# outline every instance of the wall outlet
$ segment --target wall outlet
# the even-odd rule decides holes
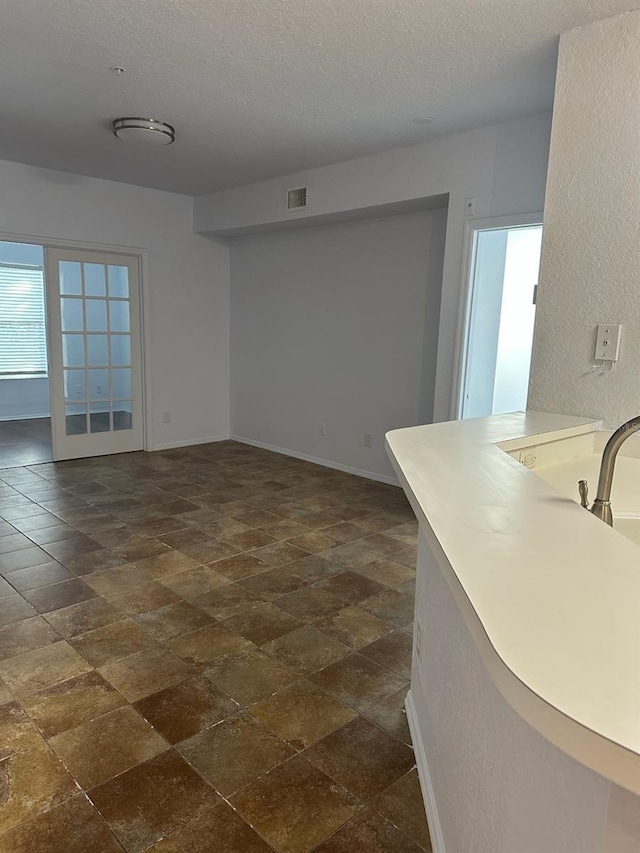
[[[532,469],[536,467],[537,461],[537,451],[529,449],[525,451],[520,451],[518,457],[518,461],[527,468]]]
[[[321,436],[325,436],[326,434],[326,425],[323,423],[322,422],[319,426],[319,433]]]
[[[162,415],[162,423],[167,424],[171,422],[171,413],[169,412],[163,412]]]
[[[417,657],[421,662],[423,653],[423,627],[419,620],[416,624],[416,653]]]
[[[364,435],[364,446],[370,449],[373,445],[373,438],[372,434],[366,433]]]

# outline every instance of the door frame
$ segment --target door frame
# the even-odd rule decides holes
[[[145,248],[83,241],[78,241],[0,231],[0,241],[14,242],[38,245],[51,249],[90,251],[126,255],[137,259],[139,283],[142,386],[143,450],[150,451],[152,446],[151,435],[151,386],[149,366],[151,362],[150,353],[150,317],[148,293],[148,252]],[[45,281],[45,299],[47,330],[47,360],[51,364],[50,308],[46,296],[46,279]],[[48,371],[48,377],[50,400],[53,399],[51,375]]]
[[[450,420],[459,420],[462,414],[463,404],[462,396],[464,391],[468,364],[470,322],[474,295],[474,285],[477,241],[476,236],[478,232],[488,230],[498,230],[539,225],[543,225],[543,212],[532,212],[495,217],[471,218],[465,222],[462,269],[458,310],[453,378],[450,413]]]

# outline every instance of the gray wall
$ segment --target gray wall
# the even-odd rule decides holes
[[[437,210],[358,222],[344,223],[237,238],[231,243],[231,340],[232,434],[360,471],[393,478],[384,448],[385,431],[428,421],[432,419],[446,211]],[[364,433],[373,435],[373,447],[364,447]],[[326,425],[326,435],[320,435],[320,423]]]

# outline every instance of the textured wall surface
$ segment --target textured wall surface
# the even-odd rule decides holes
[[[0,161],[0,232],[6,238],[34,237],[39,241],[77,241],[147,250],[147,264],[144,294],[149,360],[146,367],[149,378],[152,414],[150,429],[151,446],[180,444],[229,433],[229,253],[226,245],[192,234],[192,199],[186,196]],[[171,412],[171,423],[164,425],[162,415],[166,411]]]
[[[285,211],[283,201],[286,187],[305,185],[310,189],[310,208],[295,216],[295,221],[373,208],[379,206],[445,194],[449,196],[438,337],[438,350],[433,408],[434,420],[448,420],[452,412],[452,396],[465,226],[465,202],[468,197],[475,198],[475,217],[492,217],[524,213],[539,213],[543,208],[551,116],[545,113],[437,139],[432,142],[361,158],[236,189],[197,197],[194,204],[194,228],[195,232],[225,234],[244,229],[265,230],[292,220]]]
[[[566,33],[561,40],[546,199],[541,272],[529,404],[532,409],[604,418],[612,427],[640,412],[640,60],[640,10]],[[593,361],[596,324],[604,323],[624,324],[620,361],[611,372],[600,376]]]
[[[424,746],[447,853],[625,853],[628,848],[602,847],[609,805],[610,783],[552,745],[521,718],[501,696],[490,677],[469,630],[424,537],[419,540],[418,575],[416,593],[416,619],[423,627],[423,660],[418,660],[414,649],[411,689],[419,723],[420,744],[413,743],[419,749]],[[622,827],[628,815],[628,803],[619,804],[625,815],[616,822]]]
[[[439,274],[446,211],[442,210],[251,236],[231,241],[231,346],[232,434],[378,475],[394,476],[382,442],[386,430],[430,420],[435,375],[437,335],[441,278]],[[373,435],[372,447],[364,446],[364,433]],[[326,435],[320,435],[319,424],[326,425]]]

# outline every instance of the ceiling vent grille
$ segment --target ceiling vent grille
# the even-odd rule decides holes
[[[308,192],[307,187],[294,187],[286,190],[286,210],[288,211],[304,209],[308,207]]]

